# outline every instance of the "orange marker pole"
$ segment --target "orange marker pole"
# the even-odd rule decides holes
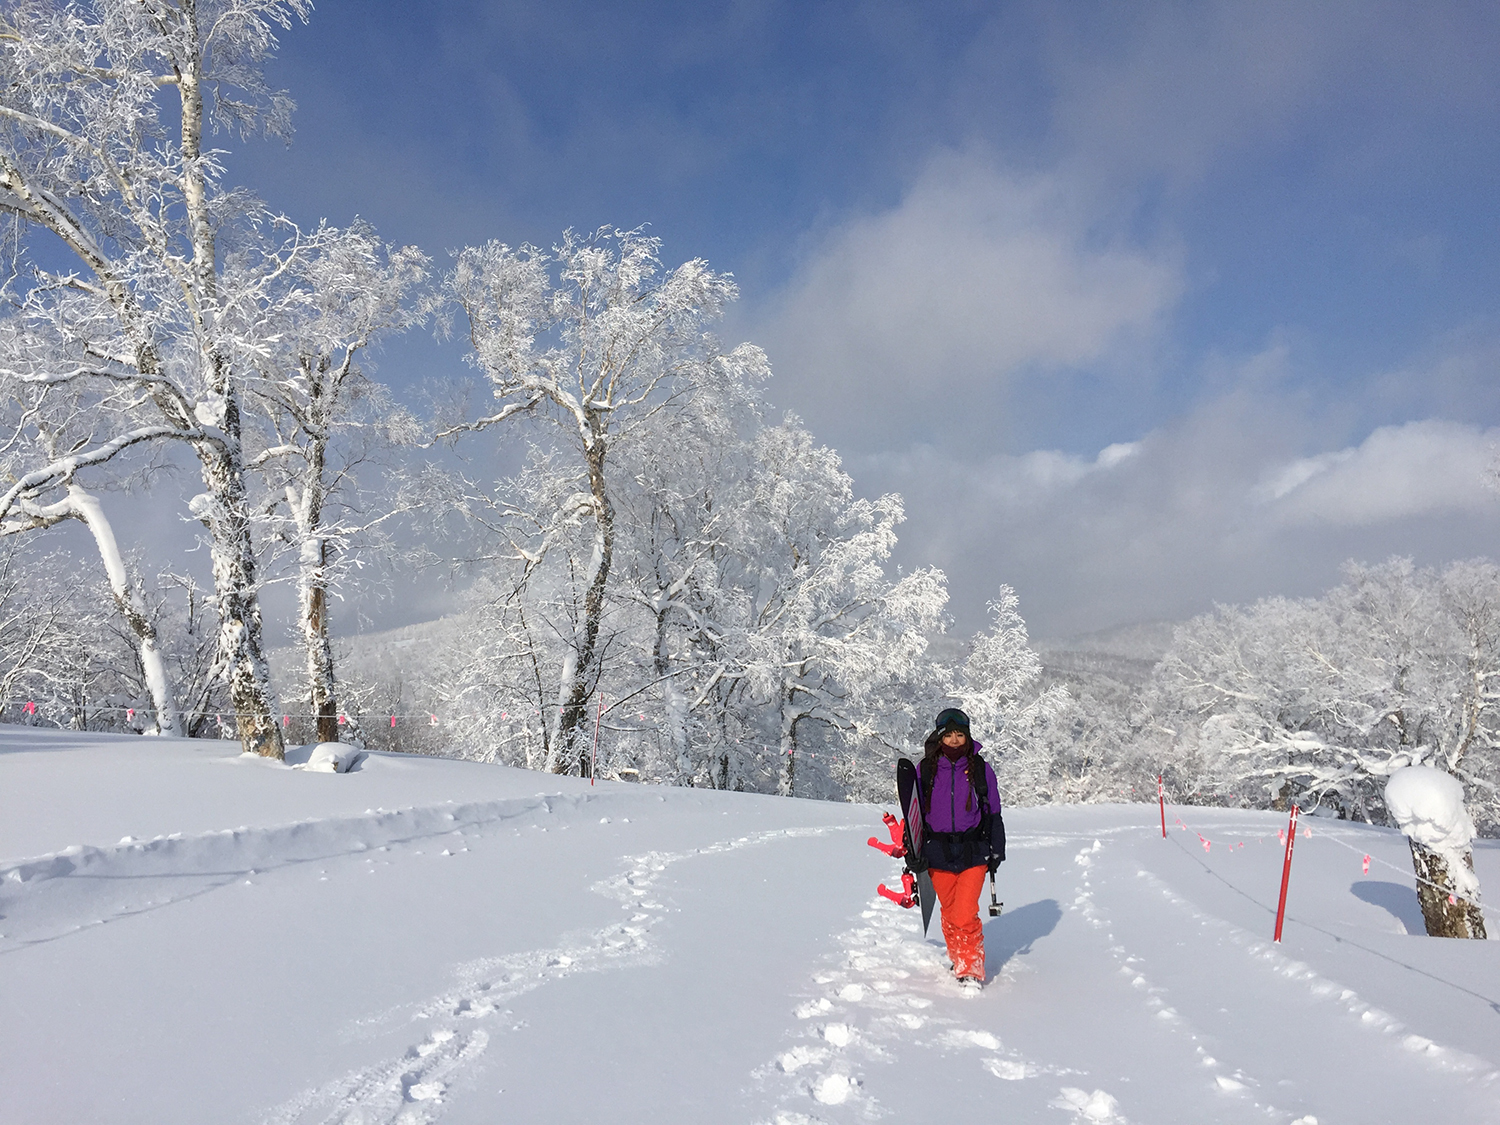
[[[1291,809],[1289,827],[1287,834],[1284,858],[1284,865],[1273,942],[1281,943],[1294,843],[1296,836],[1296,827],[1300,809],[1294,804]]]

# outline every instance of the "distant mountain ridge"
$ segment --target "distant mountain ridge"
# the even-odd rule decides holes
[[[1086,694],[1104,698],[1135,694],[1149,682],[1154,668],[1169,650],[1178,621],[1149,621],[1124,625],[1060,640],[1033,640],[1033,646],[1041,658],[1046,682],[1063,684],[1075,696]]]

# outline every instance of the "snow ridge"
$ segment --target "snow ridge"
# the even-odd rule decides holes
[[[368,811],[359,816],[320,818],[261,828],[244,827],[192,835],[174,834],[140,842],[127,837],[117,845],[103,847],[76,845],[59,852],[0,865],[0,917],[4,918],[0,952],[62,937],[82,928],[192,898],[276,868],[378,850],[568,806],[584,805],[594,798],[556,795]]]

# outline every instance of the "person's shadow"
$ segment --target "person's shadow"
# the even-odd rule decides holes
[[[1361,880],[1353,883],[1350,888],[1355,897],[1387,911],[1399,921],[1408,935],[1426,935],[1426,929],[1419,902],[1415,893],[1410,887],[1391,882],[1368,880]]]
[[[987,971],[987,979],[994,979],[1013,956],[1029,953],[1035,940],[1050,935],[1062,917],[1060,905],[1054,899],[1043,899],[1007,911],[999,917],[989,920],[984,929]]]

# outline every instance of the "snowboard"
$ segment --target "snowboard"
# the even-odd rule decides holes
[[[918,903],[921,909],[924,937],[927,933],[936,903],[936,895],[922,853],[924,826],[920,797],[919,771],[913,762],[903,757],[897,761],[897,793],[904,819],[904,843],[906,864],[915,877]]]

